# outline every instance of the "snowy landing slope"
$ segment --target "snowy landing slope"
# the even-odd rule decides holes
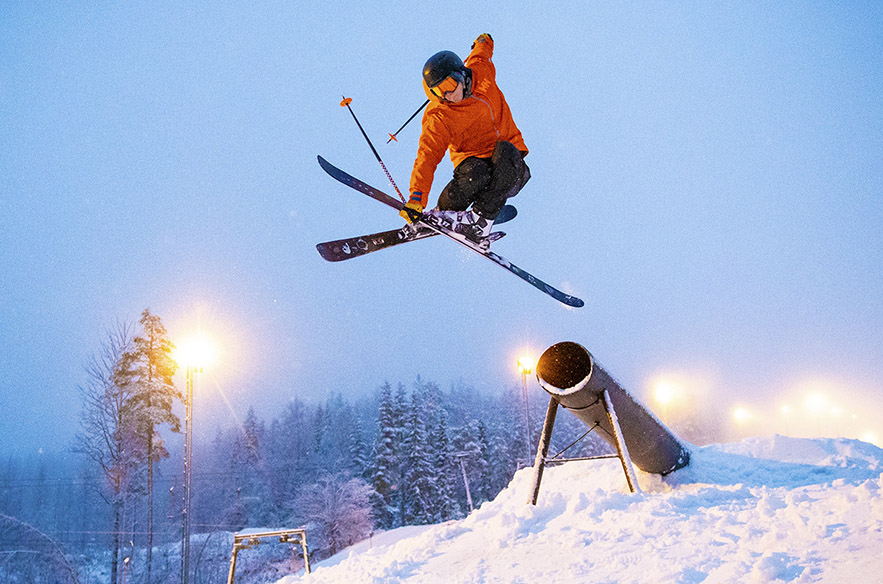
[[[665,478],[638,472],[642,494],[629,494],[618,460],[570,464],[547,469],[537,507],[526,505],[532,479],[532,469],[520,470],[506,490],[465,519],[434,526],[396,530],[375,537],[370,547],[364,542],[316,566],[312,575],[289,576],[277,584],[486,583],[564,584],[607,583],[672,583],[813,582],[867,584],[883,582],[883,450],[867,443],[843,439],[797,439],[778,436],[732,444],[694,448],[691,465]]]

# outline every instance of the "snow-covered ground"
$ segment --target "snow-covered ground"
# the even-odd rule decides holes
[[[508,488],[464,519],[434,526],[408,527],[380,534],[314,566],[313,574],[287,576],[276,584],[485,583],[563,584],[568,583],[672,583],[813,582],[867,584],[883,582],[883,449],[863,442],[844,439],[799,439],[776,436],[730,444],[694,448],[691,465],[665,478],[638,472],[641,494],[629,494],[618,460],[575,462],[546,470],[537,507],[526,504],[533,478],[532,469],[519,471]]]

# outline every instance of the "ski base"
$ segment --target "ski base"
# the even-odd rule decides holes
[[[323,259],[333,262],[341,261],[361,256],[404,243],[415,241],[438,235],[437,232],[425,227],[410,225],[403,228],[320,243],[315,246]],[[513,220],[517,214],[516,208],[510,205],[505,205],[495,220],[495,226]],[[504,236],[505,232],[492,232],[489,238],[490,242],[496,241]]]
[[[437,222],[437,218],[427,214],[422,214],[413,223],[419,228],[426,228],[451,239],[494,262],[530,284],[542,292],[564,304],[576,308],[584,306],[584,301],[574,296],[567,294],[548,284],[490,250],[482,248],[479,244]],[[323,169],[333,178],[383,203],[400,210],[404,207],[403,203],[375,188],[359,180],[331,164],[319,155],[318,160]]]

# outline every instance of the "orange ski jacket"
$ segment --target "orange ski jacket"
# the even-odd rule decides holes
[[[426,207],[435,171],[447,150],[455,168],[465,159],[472,156],[487,158],[491,157],[497,142],[503,140],[510,142],[523,152],[528,151],[520,131],[514,121],[507,103],[495,80],[495,67],[492,61],[494,41],[484,34],[477,39],[471,52],[464,64],[473,71],[472,95],[458,103],[430,101],[422,118],[422,129],[410,183],[411,201],[419,200]]]

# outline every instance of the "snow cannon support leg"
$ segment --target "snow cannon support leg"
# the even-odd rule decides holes
[[[560,458],[564,451],[549,459],[548,454],[554,424],[557,417],[558,402],[555,396],[551,397],[538,447],[538,450],[534,465],[534,479],[531,497],[528,501],[529,504],[536,505],[538,499],[541,481],[546,463],[560,463],[574,461],[583,461],[613,458],[619,458],[623,469],[630,492],[634,493],[640,491],[635,473],[615,410],[610,401],[608,392],[604,390],[602,398],[609,421],[613,428],[617,451],[617,455],[603,455],[575,458]],[[576,441],[582,439],[598,426],[597,424]],[[573,442],[569,448],[577,442]]]
[[[539,493],[541,481],[550,444],[552,432],[557,414],[558,403],[556,399],[552,397],[548,406],[535,460],[534,465],[534,479],[531,497],[528,502],[533,505],[536,505]]]

